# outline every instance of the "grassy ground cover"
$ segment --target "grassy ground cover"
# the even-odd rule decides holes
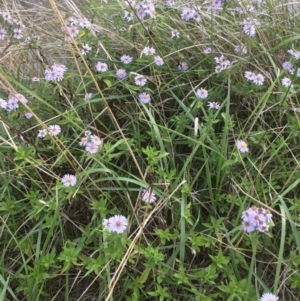
[[[0,178],[0,300],[100,300],[106,301],[179,300],[224,301],[229,300],[296,301],[300,299],[300,278],[299,191],[300,175],[298,155],[300,106],[298,97],[300,86],[300,24],[297,3],[273,0],[261,1],[123,1],[105,2],[86,0],[81,2],[48,0],[49,2],[1,1],[0,30],[1,63],[0,68]]]

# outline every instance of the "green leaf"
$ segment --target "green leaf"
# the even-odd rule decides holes
[[[143,272],[141,276],[139,278],[138,282],[142,284],[145,283],[145,282],[148,278],[150,272],[152,268],[150,267],[146,267],[146,268]]]

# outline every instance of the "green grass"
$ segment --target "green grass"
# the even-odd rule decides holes
[[[226,1],[218,14],[212,13],[208,3],[197,1],[191,4],[176,2],[172,7],[159,2],[155,8],[156,18],[138,19],[135,10],[122,1],[110,3],[88,0],[78,3],[49,0],[43,4],[28,4],[6,1],[1,8],[25,25],[22,39],[13,38],[15,24],[10,24],[0,16],[1,28],[6,28],[8,34],[2,42],[0,71],[1,99],[7,101],[17,94],[21,94],[29,101],[10,111],[0,107],[0,250],[0,300],[47,300],[152,301],[199,300],[203,301],[258,300],[267,292],[276,294],[280,300],[298,301],[300,297],[299,252],[300,248],[299,221],[300,204],[299,193],[299,78],[297,72],[300,62],[287,51],[300,49],[298,33],[300,26],[296,11],[290,3],[279,1],[253,2],[253,10],[240,15],[235,7],[246,9],[249,2]],[[246,233],[242,226],[242,213],[252,206],[268,209],[272,214],[269,231]],[[81,27],[77,36],[66,42],[62,29],[72,16],[77,20],[84,16],[93,23],[90,29]],[[115,215],[124,215],[128,222],[126,233],[113,233],[105,229],[103,220]],[[100,138],[101,143],[96,154],[90,154],[80,144],[87,130]],[[44,70],[55,63],[68,67],[61,81],[46,81]],[[260,23],[253,38],[244,33],[242,21],[246,18],[256,18]],[[182,7],[187,6],[199,9],[202,21],[181,19]],[[55,124],[60,126],[61,132],[56,136],[38,137],[39,131]],[[244,78],[246,70],[262,74],[265,82],[258,85]],[[216,73],[216,56],[231,61],[230,67]],[[65,187],[61,180],[65,174],[76,175],[76,186]],[[143,201],[143,190],[155,193],[156,199],[152,204]],[[145,76],[148,82],[144,87],[136,85],[134,79],[137,74]],[[145,105],[138,98],[141,91],[151,94],[151,102]],[[239,140],[246,141],[250,152],[240,152],[235,144]],[[100,61],[108,64],[107,72],[97,72],[95,64]],[[146,46],[155,48],[157,54],[148,56],[140,54]],[[133,62],[125,65],[119,58],[124,54],[133,56]],[[115,71],[120,68],[127,71],[126,79],[118,79]],[[292,61],[294,72],[289,72],[282,67],[284,61]],[[81,46],[87,43],[93,49],[86,55],[81,55]],[[208,98],[197,98],[197,90],[202,88],[208,91]],[[235,53],[234,47],[245,45],[247,54]],[[163,57],[164,66],[154,65],[155,55]],[[133,12],[133,20],[129,22],[124,18],[124,10]],[[284,77],[291,78],[293,86],[286,87],[281,82]],[[189,64],[185,72],[177,68],[182,62]],[[171,39],[171,30],[179,30],[179,37]],[[219,104],[218,109],[208,108],[211,101]],[[84,100],[86,93],[93,93],[89,101]],[[30,120],[23,116],[28,112],[33,113]],[[41,78],[39,82],[32,82],[33,77]],[[209,46],[212,53],[204,53]]]

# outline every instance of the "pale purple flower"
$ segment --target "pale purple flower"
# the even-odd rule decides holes
[[[22,30],[21,28],[16,28],[12,31],[14,32],[13,37],[16,39],[21,39],[23,37]]]
[[[83,137],[82,139],[81,137],[81,141],[79,143],[80,146],[86,146],[88,142],[88,138],[87,137]]]
[[[192,20],[196,20],[194,21],[199,22],[201,21],[201,17],[199,13],[193,8],[184,7],[182,10],[181,17],[183,20],[187,21]]]
[[[158,66],[162,66],[164,63],[163,59],[159,56],[155,56],[154,59],[155,64]]]
[[[254,25],[244,25],[243,28],[244,33],[249,36],[251,37],[255,36],[256,32],[255,27]]]
[[[73,37],[74,38],[79,34],[79,30],[74,24],[71,26],[66,28],[62,28],[62,29],[65,33],[65,41],[71,42]]]
[[[64,74],[67,69],[68,68],[64,65],[60,64],[53,64],[52,66],[45,69],[45,79],[51,81],[61,81],[63,78]]]
[[[275,295],[271,293],[264,293],[260,299],[260,301],[277,301],[278,299],[279,298]]]
[[[142,8],[138,8],[136,11],[136,13],[137,17],[141,20],[144,20],[146,16],[146,11]]]
[[[272,218],[272,215],[270,211],[266,209],[263,209],[263,213],[265,216],[266,223],[267,223],[271,222]]]
[[[81,49],[81,54],[84,55],[88,54],[92,48],[87,44],[84,44]]]
[[[249,220],[245,219],[244,219],[242,223],[243,230],[248,233],[252,233],[251,232],[255,231],[255,225],[250,222]]]
[[[134,16],[135,16],[133,12],[131,12],[125,11],[125,15],[124,18],[129,22],[133,20]]]
[[[24,114],[25,118],[30,119],[34,116],[33,115],[31,112],[27,112],[25,113]]]
[[[222,10],[223,6],[223,1],[221,0],[212,0],[211,5],[211,11],[215,14],[221,13],[219,12]]]
[[[203,53],[206,54],[210,54],[212,51],[211,47],[206,47],[203,49]]]
[[[85,148],[85,149],[88,153],[93,154],[97,153],[98,149],[98,145],[95,145],[97,144],[91,142],[87,142]]]
[[[286,77],[285,76],[282,80],[282,85],[288,87],[290,86],[293,87],[291,79],[290,79]]]
[[[236,47],[235,45],[234,51],[235,53],[244,55],[247,54],[248,51],[246,46],[242,45],[237,45]]]
[[[236,145],[239,151],[243,153],[249,152],[249,149],[247,143],[242,140],[237,140],[236,143]]]
[[[37,136],[40,138],[44,138],[47,134],[47,132],[48,134],[47,129],[41,129],[43,130],[39,130],[39,132]]]
[[[184,71],[188,70],[188,66],[187,62],[182,61],[184,62],[179,63],[178,68],[180,71]]]
[[[139,99],[142,103],[147,104],[151,101],[151,97],[150,94],[149,94],[145,92],[144,92],[140,94],[139,95]]]
[[[85,19],[80,20],[79,25],[81,28],[87,28],[87,29],[91,28],[92,24],[89,20],[85,18]]]
[[[214,59],[217,64],[221,64],[225,59],[224,55],[222,53],[222,55],[218,57],[214,57]]]
[[[101,62],[97,62],[95,66],[96,70],[99,72],[106,72],[108,69],[108,65],[105,63]]]
[[[89,135],[89,138],[92,144],[96,144],[94,145],[99,146],[102,142],[102,141],[98,136],[94,135]]]
[[[145,86],[147,82],[147,81],[146,77],[145,77],[141,75],[137,75],[134,80],[136,85],[139,86]]]
[[[23,104],[27,104],[28,102],[28,100],[21,94],[15,94],[14,97],[17,101],[22,103]]]
[[[14,111],[15,110],[19,107],[18,102],[18,100],[14,97],[12,97],[8,99],[7,104],[6,110],[10,112],[10,111]]]
[[[61,131],[61,127],[58,125],[52,125],[48,126],[48,132],[50,136],[57,136]]]
[[[127,221],[126,217],[125,217],[121,215],[116,215],[109,219],[110,221],[110,228],[112,232],[115,232],[119,234],[124,233],[126,230],[128,225],[128,221]]]
[[[297,61],[300,57],[300,51],[296,51],[291,49],[286,52],[290,53]]]
[[[65,187],[74,186],[76,185],[76,180],[77,182],[76,176],[69,174],[67,174],[63,176],[61,180],[61,181]]]
[[[156,53],[156,51],[153,47],[149,47],[147,46],[142,50],[142,54],[149,56],[147,55],[152,55]]]
[[[175,29],[171,31],[171,38],[175,38],[173,37],[179,38],[179,31],[176,29]]]
[[[141,196],[142,200],[147,203],[154,203],[152,202],[156,201],[156,196],[154,192],[150,189],[146,189],[148,190],[143,190]]]
[[[124,64],[128,64],[132,62],[133,58],[128,55],[122,55],[120,59]]]
[[[0,107],[4,109],[8,108],[7,107],[7,101],[4,100],[0,98]]]
[[[208,105],[209,109],[217,109],[215,110],[219,109],[220,105],[218,102],[208,102]]]
[[[2,11],[1,14],[4,20],[9,23],[12,24],[9,22],[12,18],[9,13],[8,11]]]
[[[155,8],[154,4],[150,1],[146,1],[148,2],[141,2],[141,4],[140,4],[142,8],[143,10],[144,8],[144,13],[149,16],[149,17],[153,19],[154,18],[156,18]]]
[[[125,5],[131,7],[129,8],[134,8],[139,7],[139,3],[138,5],[136,0],[127,0],[125,3]]]
[[[215,72],[218,73],[219,73],[224,70],[228,68],[232,65],[232,62],[228,60],[226,60],[223,54],[219,57],[214,57],[215,62],[218,64],[215,69]]]
[[[165,0],[165,5],[170,6],[170,7],[174,5],[175,3],[175,1],[173,0]]]
[[[260,232],[267,232],[269,229],[269,224],[272,220],[272,214],[267,210],[263,208],[258,208],[254,206],[252,206],[242,213],[242,226],[244,230],[244,231],[249,233],[255,231],[253,230],[257,230]]]
[[[247,18],[245,19],[244,19],[242,23],[244,24],[242,25],[252,25],[259,26],[260,24],[260,23],[257,19],[253,18]]]
[[[291,73],[294,73],[294,68],[293,64],[289,61],[286,61],[282,63],[282,65],[283,69]]]
[[[4,40],[7,34],[7,30],[4,28],[0,28],[0,40]]]
[[[253,78],[253,83],[257,84],[258,85],[263,85],[264,81],[264,77],[263,75],[259,73],[260,74],[256,74],[254,80]]]
[[[219,73],[223,70],[221,66],[219,65],[218,64],[215,68],[215,73]]]
[[[108,232],[112,232],[112,217],[108,219],[104,219],[103,222],[104,229],[110,231]]]
[[[84,134],[86,137],[92,136],[91,135],[91,131],[87,130],[86,130]]]
[[[256,75],[255,74],[254,72],[250,71],[246,71],[245,74],[245,78],[250,81],[253,81],[254,80]]]
[[[116,74],[117,78],[122,79],[124,79],[127,75],[126,71],[123,69],[118,69],[116,72]]]
[[[202,89],[197,89],[196,94],[198,98],[203,99],[207,98],[208,96],[208,91],[206,89],[200,88]]]
[[[93,97],[93,94],[91,93],[86,93],[84,97],[84,101],[87,102]]]
[[[34,82],[40,82],[40,79],[37,77],[33,77],[31,81]]]
[[[223,70],[224,70],[231,66],[232,63],[228,60],[224,60],[220,65],[222,69]]]

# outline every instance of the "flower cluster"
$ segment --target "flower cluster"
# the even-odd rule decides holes
[[[67,70],[67,68],[65,65],[59,64],[54,64],[50,67],[46,68],[44,72],[45,74],[45,80],[52,81],[53,81],[57,82],[62,80],[64,76],[64,74]]]
[[[71,42],[73,37],[74,38],[77,37],[79,33],[80,28],[90,28],[91,26],[91,22],[84,18],[83,19],[79,19],[75,17],[70,17],[65,20],[66,27],[62,27],[62,31],[64,32],[65,36],[65,41]]]
[[[25,26],[18,20],[12,17],[8,11],[1,11],[0,14],[5,22],[11,26],[8,27],[10,27],[12,31],[12,35],[15,39],[19,40],[23,38],[23,28],[25,28]],[[5,28],[0,28],[0,40],[4,40],[6,38],[7,34],[7,29]]]
[[[199,13],[193,8],[184,7],[182,8],[181,19],[186,21],[195,20],[197,22],[201,22],[202,19]]]
[[[211,9],[212,13],[217,14],[219,14],[223,8],[223,4],[224,0],[212,0],[211,5]]]
[[[104,230],[105,229],[109,231],[109,232],[124,233],[126,232],[128,224],[128,222],[125,216],[120,215],[116,215],[104,220],[103,221]]]
[[[77,182],[76,176],[69,174],[67,174],[63,176],[61,180],[61,181],[65,187],[74,186],[76,185],[76,180]]]
[[[244,45],[237,45],[236,47],[235,45],[234,52],[237,54],[246,55],[248,52],[247,47]]]
[[[296,51],[292,49],[289,49],[287,52],[293,56],[296,60],[300,59],[300,51]]]
[[[143,190],[141,194],[141,197],[144,202],[149,203],[154,203],[152,202],[156,201],[156,197],[155,193],[150,189],[146,189],[148,190]]]
[[[219,73],[224,70],[228,68],[232,65],[232,62],[228,61],[230,60],[225,59],[224,55],[219,56],[221,57],[215,57],[214,59],[217,64],[218,64],[215,68],[215,72],[218,73]]]
[[[265,232],[269,230],[269,224],[272,220],[272,215],[269,210],[262,208],[258,208],[254,206],[252,206],[242,213],[242,226],[245,232],[250,233],[256,230],[260,232]]]
[[[85,149],[88,153],[93,154],[97,153],[100,145],[101,145],[102,141],[98,136],[94,135],[92,135],[90,131],[86,131],[85,133],[85,137],[83,137],[79,143],[79,145],[85,147]]]
[[[154,55],[156,52],[156,50],[152,47],[145,46],[147,47],[143,47],[145,48],[143,49],[141,54],[144,55],[148,56],[150,55]]]
[[[236,7],[235,10],[237,13],[242,14],[247,14],[249,12],[253,12],[254,10],[254,6],[250,4],[248,4],[244,7]],[[240,4],[242,4],[241,2]]]
[[[40,138],[44,138],[48,133],[51,136],[57,136],[61,131],[61,127],[58,125],[50,125],[45,129],[39,130],[39,132],[37,136]]]
[[[128,21],[134,20],[133,19],[135,15],[141,20],[144,20],[147,16],[151,18],[155,18],[155,6],[151,0],[144,0],[138,3],[137,4],[135,0],[127,0],[126,3],[129,7],[130,9],[134,9],[136,13],[125,11],[125,19]]]
[[[249,81],[253,82],[255,84],[259,85],[263,85],[265,77],[264,79],[264,77],[261,73],[257,73],[257,74],[253,72],[249,71],[246,71],[245,74],[245,78]]]
[[[15,94],[14,96],[9,97],[9,99],[7,101],[3,99],[0,98],[0,107],[4,109],[9,112],[14,111],[19,108],[19,103],[27,104],[28,102],[28,101],[23,95],[19,94]]]
[[[260,23],[257,19],[253,18],[247,18],[242,21],[243,26],[243,30],[245,34],[252,37],[255,36],[256,32],[256,27],[254,26],[259,26],[260,24]]]

